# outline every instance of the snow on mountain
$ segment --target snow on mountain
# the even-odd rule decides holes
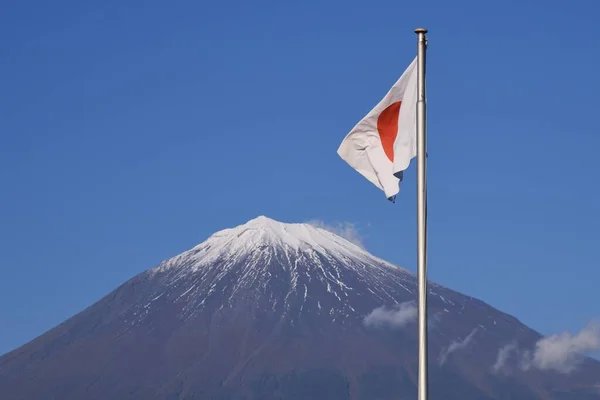
[[[216,232],[204,242],[185,252],[162,263],[150,271],[150,276],[162,275],[165,283],[162,290],[172,291],[173,287],[185,288],[175,300],[192,301],[191,310],[201,310],[212,297],[226,300],[220,307],[233,304],[237,293],[247,293],[251,289],[259,299],[265,292],[271,296],[273,310],[278,306],[277,291],[287,284],[287,292],[283,299],[285,311],[290,311],[290,300],[301,298],[299,312],[306,311],[305,304],[311,305],[310,309],[318,313],[327,313],[333,318],[346,318],[357,311],[347,299],[354,297],[352,281],[368,285],[370,291],[378,300],[397,303],[397,297],[390,293],[402,287],[407,293],[414,293],[415,289],[413,274],[372,255],[356,245],[326,230],[307,224],[280,222],[261,216],[237,227]],[[322,304],[312,296],[312,290],[326,290],[329,308],[325,311]]]
[[[327,230],[308,224],[296,223],[284,223],[276,221],[264,216],[260,216],[240,226],[230,229],[225,229],[215,233],[207,240],[188,251],[161,264],[154,270],[163,271],[174,266],[180,266],[183,261],[193,272],[204,266],[209,265],[227,256],[232,264],[248,255],[255,253],[258,260],[273,248],[281,250],[286,257],[310,257],[316,262],[320,262],[316,254],[340,261],[345,261],[349,259],[358,260],[369,265],[376,265],[383,267],[398,268],[376,257],[356,245]]]

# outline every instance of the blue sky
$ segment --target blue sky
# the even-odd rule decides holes
[[[600,208],[596,156],[600,143],[598,126],[600,42],[599,3],[592,1],[441,1],[336,1],[289,2],[7,1],[0,16],[0,188],[0,269],[0,354],[24,343],[98,300],[125,280],[198,243],[217,230],[237,225],[262,214],[284,221],[353,222],[370,252],[415,271],[415,169],[411,166],[396,205],[387,202],[381,192],[340,160],[335,151],[345,135],[381,98],[416,54],[415,27],[429,27],[428,77],[429,277],[434,281],[486,301],[545,334],[580,330],[591,318],[600,317],[598,305]]]

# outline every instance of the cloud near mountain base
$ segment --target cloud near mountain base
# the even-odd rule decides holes
[[[471,342],[478,330],[477,326],[462,340],[452,341],[448,347],[442,351],[439,357],[438,361],[441,366],[447,361],[449,355],[459,350],[466,348]]]
[[[364,325],[371,327],[380,327],[401,328],[415,321],[417,317],[417,308],[413,301],[409,302],[405,302],[397,305],[392,308],[380,307],[376,308],[368,315],[364,319]]]
[[[561,373],[568,374],[576,370],[587,354],[600,350],[600,320],[593,320],[577,334],[565,332],[540,339],[535,345],[533,350],[520,350],[515,342],[507,344],[498,351],[496,361],[491,370],[496,373],[510,371],[508,363],[513,356],[519,368],[524,371],[532,369],[551,370]]]

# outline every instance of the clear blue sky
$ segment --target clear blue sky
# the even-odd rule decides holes
[[[415,270],[415,171],[412,166],[396,204],[340,160],[335,151],[346,133],[377,103],[416,54],[415,27],[430,28],[428,61],[429,171],[429,275],[432,280],[481,299],[513,315],[544,334],[578,330],[599,314],[600,212],[598,177],[600,65],[600,4],[597,0],[549,1],[307,1],[300,2],[112,1],[4,1],[0,18],[0,354],[26,342],[89,305],[132,276],[200,242],[216,230],[241,224],[261,213],[282,221],[324,220],[356,223],[370,252]]]

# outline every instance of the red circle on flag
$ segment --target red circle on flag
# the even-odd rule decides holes
[[[398,123],[399,113],[401,105],[401,101],[393,103],[383,110],[380,114],[377,121],[377,128],[384,151],[389,160],[393,162],[394,158],[394,143],[397,136],[398,128]]]

